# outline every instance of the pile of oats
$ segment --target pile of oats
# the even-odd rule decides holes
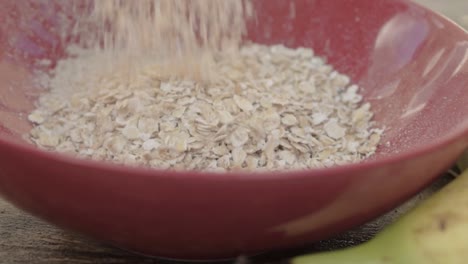
[[[239,170],[276,170],[326,167],[360,161],[372,155],[379,143],[382,131],[374,125],[370,103],[364,103],[356,85],[352,85],[348,77],[336,71],[322,59],[313,55],[313,50],[304,48],[290,49],[280,45],[268,46],[253,44],[242,47],[238,56],[218,54],[216,61],[217,80],[210,83],[202,83],[184,79],[166,78],[158,74],[158,66],[139,69],[136,76],[131,77],[121,72],[100,76],[80,77],[81,82],[63,82],[74,73],[59,68],[76,68],[76,64],[87,65],[93,58],[84,56],[62,61],[51,81],[54,85],[39,100],[37,109],[28,116],[35,126],[30,132],[29,139],[43,149],[73,154],[81,157],[134,165],[144,165],[160,169],[224,171]]]

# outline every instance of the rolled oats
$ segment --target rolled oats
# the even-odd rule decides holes
[[[98,61],[85,55],[61,61],[51,81],[56,83],[49,92],[41,96],[37,108],[28,116],[34,126],[29,135],[32,142],[44,149],[72,154],[85,158],[109,160],[119,163],[133,165],[137,164],[163,169],[210,170],[208,171],[302,169],[332,166],[361,161],[374,153],[384,130],[376,128],[372,118],[371,105],[363,102],[357,85],[350,84],[350,78],[336,71],[322,59],[313,55],[313,51],[305,48],[291,49],[278,45],[269,47],[261,45],[251,44],[242,47],[238,57],[220,54],[216,57],[217,79],[212,82],[196,82],[182,78],[164,77],[158,71],[158,67],[146,67],[133,72],[131,77],[125,72],[103,73],[88,71],[89,80],[62,82],[69,94],[60,91],[59,80],[65,80],[75,64],[81,65]]]

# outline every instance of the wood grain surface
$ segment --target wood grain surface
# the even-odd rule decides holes
[[[141,257],[100,243],[70,232],[59,229],[17,209],[7,202],[0,198],[0,264],[31,263],[45,264],[64,263],[76,264],[87,263],[107,264],[114,263],[150,263],[173,264],[178,262]],[[451,180],[451,176],[445,175],[427,189],[419,194],[399,208],[370,223],[329,240],[316,243],[306,247],[282,252],[273,252],[247,260],[243,258],[236,261],[239,263],[249,262],[254,263],[278,263],[284,259],[295,255],[339,248],[355,245],[366,241],[399,216],[439,189]],[[422,3],[437,9],[460,23],[468,22],[463,14],[468,14],[468,0],[417,0]]]

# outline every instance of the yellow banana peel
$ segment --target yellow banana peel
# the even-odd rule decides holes
[[[460,160],[458,164],[465,172],[433,196],[384,230],[372,240],[357,247],[335,251],[302,256],[294,258],[289,262],[293,264],[468,264],[468,258],[468,152]]]

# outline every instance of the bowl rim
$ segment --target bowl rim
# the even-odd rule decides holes
[[[437,150],[448,146],[458,141],[465,145],[464,148],[468,148],[468,122],[464,122],[461,127],[457,127],[457,130],[451,131],[435,141],[416,148],[411,148],[398,153],[391,153],[383,157],[367,159],[357,163],[352,163],[325,168],[315,168],[303,170],[283,170],[261,171],[235,171],[219,172],[184,170],[166,170],[141,166],[130,166],[108,161],[101,161],[76,157],[72,155],[43,150],[35,146],[31,143],[24,142],[20,143],[8,139],[8,137],[0,134],[0,149],[5,147],[22,153],[32,158],[36,157],[73,166],[85,167],[85,168],[129,175],[137,175],[140,177],[150,177],[180,179],[186,177],[189,173],[191,178],[219,181],[248,180],[246,181],[258,180],[289,179],[299,177],[331,177],[348,173],[355,173],[361,171],[379,168],[385,165],[396,164],[404,160],[415,159]],[[428,13],[443,20],[452,26],[468,40],[468,29],[464,28],[453,20],[442,14],[432,10],[420,4],[410,0],[399,0],[400,2],[405,3],[409,6],[416,7]],[[468,68],[468,62],[464,61],[465,64]]]

